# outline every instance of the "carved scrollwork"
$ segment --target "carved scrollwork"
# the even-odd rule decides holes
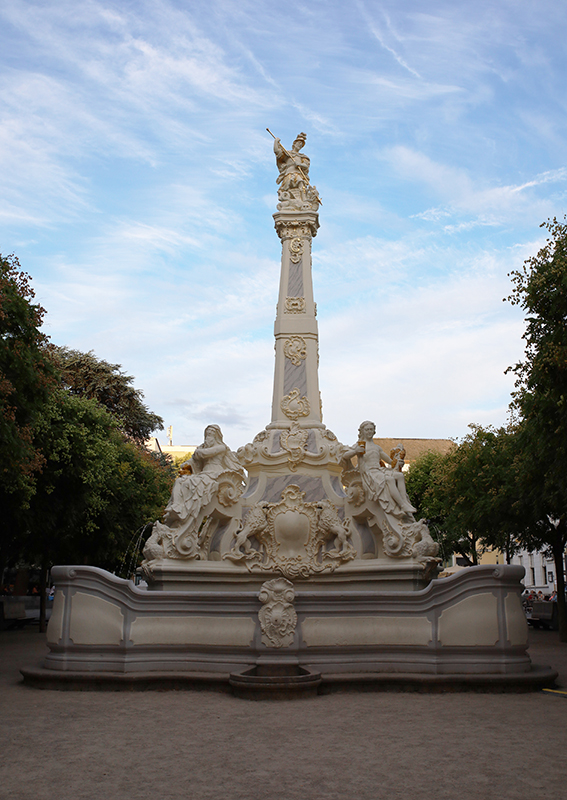
[[[240,463],[244,465],[250,464],[253,461],[259,456],[270,457],[269,446],[269,431],[263,430],[254,437],[253,442],[240,447],[237,452],[237,457]]]
[[[317,218],[310,218],[302,220],[298,219],[284,219],[280,217],[275,220],[275,227],[278,235],[282,241],[284,240],[298,238],[310,240],[314,236],[316,236],[319,225]]]
[[[285,340],[284,347],[284,355],[291,361],[293,365],[297,366],[301,365],[301,361],[306,359],[307,355],[307,346],[304,338],[300,336],[293,336]]]
[[[326,570],[333,571],[341,564],[355,557],[355,550],[350,540],[350,523],[340,519],[334,506],[327,500],[316,502],[304,502],[305,493],[297,485],[290,485],[282,493],[282,501],[278,503],[259,503],[250,510],[244,526],[237,535],[233,548],[223,557],[245,564],[250,570],[255,569],[278,571],[289,578],[304,577]],[[254,548],[251,543],[252,538],[256,544]]]
[[[308,439],[308,431],[300,428],[298,422],[293,422],[289,430],[281,432],[280,439],[280,444],[281,448],[288,452],[288,462],[291,471],[295,471],[305,456],[305,445]]]
[[[226,471],[219,476],[218,483],[219,483],[218,494],[218,502],[225,507],[229,507],[233,505],[238,501],[244,490],[244,485],[242,477],[239,473],[232,471]]]
[[[199,533],[195,527],[176,535],[176,532],[160,521],[156,521],[153,526],[151,534],[144,548],[143,554],[147,561],[165,558],[177,559],[181,558],[189,560],[200,558]]]
[[[293,584],[285,578],[277,578],[265,582],[261,588],[258,596],[260,601],[263,605],[258,614],[262,635],[262,643],[269,647],[277,648],[290,646],[293,642],[297,623],[297,615],[293,606],[295,595]]]
[[[432,539],[427,524],[423,519],[419,521],[401,525],[401,531],[395,531],[385,520],[383,524],[383,543],[384,551],[387,556],[396,558],[411,557],[419,561],[427,568],[434,566],[441,560],[437,558],[439,550],[439,544]]]
[[[295,421],[299,419],[300,416],[308,417],[310,413],[310,405],[308,400],[305,396],[301,397],[299,389],[293,388],[290,393],[282,398],[280,406],[284,414],[290,419]]]
[[[383,521],[383,547],[385,555],[392,558],[396,558],[411,557],[413,543],[409,537],[403,533],[392,528],[386,520]]]
[[[305,313],[306,302],[304,297],[292,297],[288,296],[285,300],[285,306],[284,313],[293,314],[300,314]]]
[[[295,237],[290,240],[289,248],[290,254],[290,259],[292,263],[296,264],[300,262],[303,254],[303,240],[299,237]]]
[[[365,501],[366,496],[361,477],[358,470],[344,470],[341,477],[348,502],[355,506],[360,506]]]
[[[224,518],[229,518],[236,512],[230,508],[237,504],[244,491],[244,471],[225,470],[218,477],[214,486],[214,492],[208,501],[204,503],[198,514],[189,520],[188,524],[174,525],[160,521],[154,523],[151,534],[143,550],[144,558],[148,561],[165,558],[172,559],[195,560],[208,559],[208,549],[211,538],[218,525],[218,510]]]

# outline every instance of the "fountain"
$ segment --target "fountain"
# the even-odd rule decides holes
[[[311,272],[311,246],[319,225],[320,196],[309,180],[310,159],[302,153],[306,134],[299,133],[289,152],[276,137],[274,144],[279,183],[275,228],[282,245],[280,283],[275,325],[275,366],[271,422],[234,454],[224,442],[219,426],[208,425],[202,443],[182,468],[162,519],[156,522],[145,547],[142,568],[148,591],[91,566],[59,566],[51,571],[57,589],[47,635],[49,651],[42,668],[23,669],[25,680],[39,686],[206,686],[227,689],[246,697],[285,697],[352,687],[531,689],[553,681],[555,672],[532,666],[527,651],[527,628],[520,600],[522,568],[492,565],[467,569],[450,578],[438,579],[438,549],[424,521],[417,521],[405,489],[403,444],[386,453],[374,442],[375,423],[362,422],[355,445],[345,447],[323,423],[318,380],[318,330]]]

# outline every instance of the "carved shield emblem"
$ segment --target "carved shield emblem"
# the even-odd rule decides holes
[[[310,520],[307,515],[298,511],[291,510],[282,511],[274,517],[274,536],[278,546],[278,554],[284,558],[305,558],[307,555],[306,547],[310,537]]]

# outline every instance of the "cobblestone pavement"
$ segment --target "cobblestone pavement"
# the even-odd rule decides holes
[[[540,692],[525,694],[451,694],[347,693],[283,702],[252,702],[213,692],[80,692],[40,691],[20,684],[19,666],[39,664],[45,651],[44,637],[35,629],[0,633],[0,800],[111,800],[130,797],[142,800],[300,800],[414,800],[525,800],[548,796],[567,796],[567,771],[565,767],[567,694]],[[530,655],[535,663],[548,664],[559,671],[558,688],[567,691],[567,644],[560,644],[556,632],[530,631]]]

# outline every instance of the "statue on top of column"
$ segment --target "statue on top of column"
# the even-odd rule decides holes
[[[311,185],[309,181],[309,173],[310,159],[300,152],[306,142],[306,133],[299,133],[293,143],[290,151],[286,150],[281,143],[280,139],[275,137],[274,148],[279,174],[276,182],[279,186],[278,194],[279,202],[277,208],[281,211],[318,211],[320,200],[316,187]]]

